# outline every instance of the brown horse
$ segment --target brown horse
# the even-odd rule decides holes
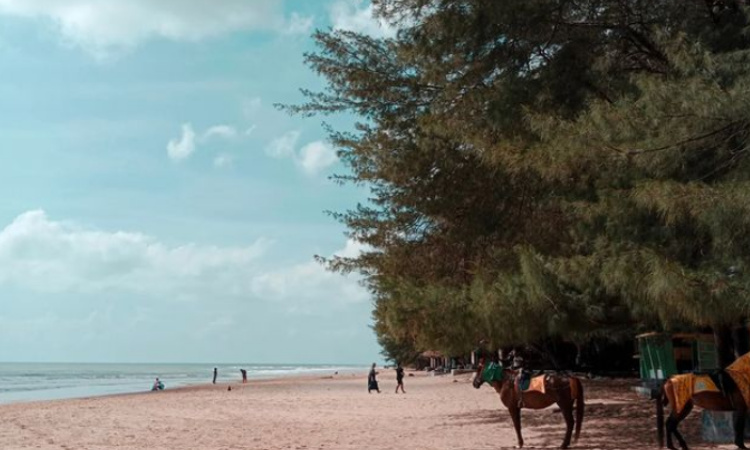
[[[741,449],[746,449],[744,442],[744,433],[747,405],[740,391],[731,381],[727,380],[728,386],[727,393],[710,391],[694,392],[686,402],[681,411],[676,411],[677,389],[675,389],[675,376],[665,382],[656,401],[657,407],[657,427],[659,446],[664,447],[664,406],[668,404],[672,408],[666,422],[667,438],[667,448],[676,450],[673,444],[672,435],[676,438],[683,450],[687,450],[688,446],[678,429],[679,423],[688,416],[694,405],[710,411],[734,411],[734,444]]]
[[[485,382],[490,383],[499,395],[503,404],[508,408],[516,433],[518,441],[518,447],[522,448],[524,443],[521,431],[521,417],[520,413],[522,408],[535,409],[542,409],[556,403],[560,408],[566,423],[566,432],[561,448],[565,449],[569,447],[574,426],[575,424],[575,432],[574,443],[579,438],[584,415],[584,399],[582,382],[577,377],[557,375],[546,375],[544,381],[545,393],[533,391],[520,392],[515,382],[516,371],[505,369],[500,366],[495,365],[495,376],[487,375],[493,367],[485,367],[485,361],[481,360],[473,381],[473,386],[478,389]],[[574,408],[576,412],[575,419],[573,412]]]

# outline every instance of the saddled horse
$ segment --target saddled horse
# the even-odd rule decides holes
[[[545,375],[543,380],[544,392],[534,391],[521,391],[516,382],[517,371],[506,369],[494,363],[485,364],[485,359],[479,362],[472,386],[479,389],[485,381],[498,392],[502,402],[508,409],[517,435],[518,447],[522,448],[524,443],[521,431],[521,408],[542,409],[555,404],[559,406],[566,423],[566,432],[561,448],[569,448],[574,427],[575,431],[574,442],[579,438],[584,415],[585,404],[583,386],[578,377],[555,374]]]
[[[664,383],[656,400],[657,408],[657,427],[659,446],[664,447],[664,406],[669,405],[671,410],[666,422],[667,440],[667,448],[676,450],[673,444],[673,435],[677,440],[682,450],[687,450],[688,446],[678,429],[679,423],[689,415],[694,405],[710,411],[734,411],[734,444],[741,449],[746,449],[744,442],[744,434],[747,405],[741,390],[725,371],[722,375],[724,389],[718,389],[711,380],[712,389],[694,389],[695,375],[690,374],[673,376]],[[691,383],[686,389],[686,383]]]

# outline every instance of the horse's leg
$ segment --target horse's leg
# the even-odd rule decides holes
[[[688,402],[680,414],[676,414],[674,410],[671,411],[666,421],[665,427],[666,429],[666,438],[667,448],[673,450],[677,450],[673,442],[673,436],[677,438],[678,442],[683,449],[687,449],[685,442],[677,428],[678,424],[687,416],[686,411],[689,413],[692,408],[692,402]]]
[[[687,417],[690,413],[692,411],[693,405],[692,401],[688,401],[683,409],[679,415],[674,416],[670,415],[670,419],[674,418],[673,423],[673,432],[680,445],[683,450],[688,450],[687,444],[678,429],[679,423]]]
[[[664,405],[666,398],[662,390],[657,396],[656,400],[657,436],[657,440],[660,448],[664,448]]]
[[[516,432],[518,444],[518,448],[522,448],[524,444],[521,429],[521,408],[516,406],[512,406],[508,408]]]
[[[734,442],[737,447],[741,449],[745,449],[747,448],[744,443],[744,439],[747,407],[743,404],[742,406],[737,409],[734,413],[734,431],[735,435]]]
[[[573,442],[576,443],[579,439],[582,427],[582,424],[584,417],[585,404],[583,387],[581,381],[577,377],[572,380],[575,384],[576,388],[576,395],[573,399],[575,403],[575,409],[576,413],[575,422],[575,430]],[[573,396],[573,392],[571,389],[571,396]]]
[[[574,426],[575,422],[572,405],[572,402],[564,401],[558,402],[566,424],[566,430],[564,440],[561,446],[562,449],[566,449],[569,447]]]
[[[666,444],[667,448],[673,450],[677,450],[673,443],[673,435],[675,423],[674,411],[670,411],[670,413],[667,419],[665,424],[666,432]]]

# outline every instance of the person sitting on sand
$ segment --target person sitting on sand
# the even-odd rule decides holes
[[[404,393],[405,394],[403,381],[404,375],[404,370],[401,365],[402,364],[398,363],[396,369],[395,368],[396,374],[397,384],[395,392],[397,395],[399,388],[400,388],[403,394]]]
[[[378,373],[375,369],[377,364],[373,362],[371,370],[369,373],[368,378],[368,393],[371,393],[372,390],[376,390],[379,394],[380,392],[377,381],[376,376]]]
[[[163,390],[164,388],[164,384],[160,381],[158,377],[157,377],[152,387],[152,391]]]

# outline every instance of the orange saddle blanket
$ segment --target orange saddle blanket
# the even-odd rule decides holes
[[[545,381],[546,375],[538,375],[540,376],[532,377],[529,381],[529,386],[522,391],[525,392],[534,392],[545,393]]]
[[[675,402],[675,412],[680,413],[694,393],[706,391],[717,392],[721,392],[711,378],[707,375],[685,374],[674,376],[670,379],[674,388]],[[747,405],[750,405],[750,352],[739,358],[725,369],[726,373],[730,376],[735,383]]]
[[[711,392],[720,392],[713,380],[707,375],[684,374],[682,375],[676,375],[670,378],[673,387],[675,400],[674,410],[678,414],[682,411],[687,403],[695,393],[710,391]]]
[[[750,405],[750,352],[740,357],[725,369],[726,371],[736,384],[741,393],[746,405]]]

